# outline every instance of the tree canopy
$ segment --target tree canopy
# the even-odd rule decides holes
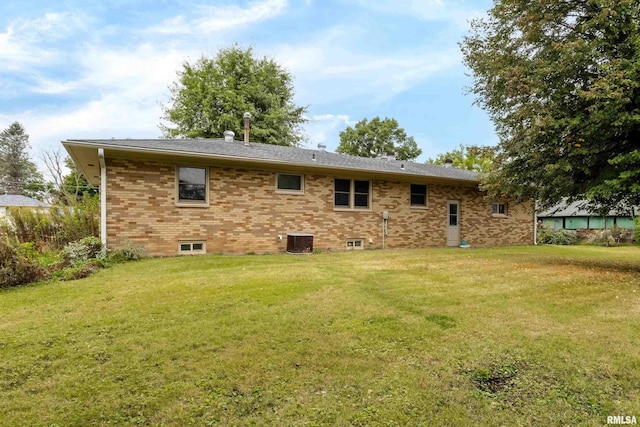
[[[448,152],[437,155],[435,159],[429,159],[428,163],[443,165],[449,159],[453,161],[452,165],[457,168],[479,172],[485,174],[489,172],[493,164],[496,153],[496,147],[490,146],[484,146],[470,145],[466,146],[461,144],[459,148],[454,149]]]
[[[402,160],[413,160],[419,156],[422,152],[415,141],[414,137],[408,137],[404,129],[400,128],[397,121],[391,118],[386,118],[382,120],[377,116],[370,121],[364,119],[355,124],[355,127],[348,127],[339,134],[340,138],[340,142],[336,151],[340,153],[372,158],[383,156],[390,151],[394,151],[397,159]]]
[[[472,21],[472,30],[461,45],[465,62],[473,72],[474,80],[471,91],[477,95],[476,102],[490,114],[500,138],[496,167],[484,186],[493,194],[506,194],[550,205],[565,197],[591,200],[593,206],[615,206],[640,203],[640,3],[636,0],[497,0],[487,17]]]
[[[208,138],[223,138],[223,131],[230,130],[236,133],[236,139],[242,139],[244,126],[243,115],[246,111],[252,114],[250,138],[252,142],[256,142],[279,145],[298,145],[305,139],[300,126],[307,121],[305,117],[306,107],[296,106],[293,101],[294,93],[291,75],[273,60],[265,57],[260,59],[255,57],[251,48],[244,50],[235,45],[228,48],[220,50],[214,58],[202,57],[194,63],[184,62],[182,70],[178,72],[178,80],[169,87],[171,94],[169,104],[163,107],[164,113],[162,118],[173,125],[159,125],[165,137]]]
[[[29,146],[29,137],[26,133],[24,127],[18,122],[14,122],[7,128],[0,133],[0,193],[21,195],[41,199],[44,195],[46,190],[43,178],[36,166],[30,159],[28,152]]]

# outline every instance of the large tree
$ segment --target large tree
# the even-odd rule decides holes
[[[397,121],[391,118],[386,118],[382,120],[377,116],[370,121],[364,119],[355,124],[355,127],[348,127],[339,134],[340,142],[336,152],[341,153],[364,157],[378,157],[386,155],[387,152],[391,151],[395,152],[396,158],[400,160],[413,160],[419,156],[422,152],[415,141],[414,137],[408,137],[404,129],[400,128]]]
[[[171,94],[169,105],[164,107],[163,119],[174,125],[159,125],[165,137],[173,138],[178,137],[194,138],[198,137],[215,138],[223,138],[223,131],[230,130],[236,132],[236,139],[242,139],[243,127],[243,113],[248,112],[252,114],[250,141],[278,145],[299,145],[304,139],[300,126],[307,121],[305,117],[306,107],[296,106],[293,101],[294,93],[291,75],[272,59],[255,57],[251,48],[244,50],[234,45],[228,48],[220,50],[214,58],[202,57],[194,63],[185,62],[182,69],[178,74],[178,80],[169,87]]]
[[[9,194],[23,195],[40,199],[45,195],[46,190],[43,178],[36,166],[30,159],[28,152],[29,148],[29,137],[25,132],[24,127],[18,122],[14,122],[0,134],[0,193]]]
[[[490,171],[494,161],[496,153],[496,147],[492,146],[464,145],[459,145],[461,146],[448,152],[437,155],[435,159],[428,159],[428,163],[441,165],[445,164],[447,160],[451,160],[453,166],[461,169],[479,172],[485,174]]]
[[[493,193],[504,193],[550,205],[565,197],[572,199],[589,198],[595,206],[616,206],[640,203],[640,3],[636,0],[496,0],[487,17],[472,21],[472,32],[461,45],[465,62],[473,70],[474,81],[471,91],[477,95],[477,101],[490,115],[495,124],[500,140],[497,167],[484,186]]]

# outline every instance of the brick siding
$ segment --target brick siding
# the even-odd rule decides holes
[[[314,234],[314,250],[345,250],[347,239],[363,239],[365,249],[382,247],[382,211],[389,211],[388,234],[385,238],[385,248],[446,246],[447,200],[460,201],[460,238],[473,246],[528,244],[533,242],[533,213],[530,205],[509,204],[506,218],[493,217],[490,204],[477,189],[444,185],[428,184],[428,208],[410,208],[410,182],[371,179],[370,211],[334,211],[333,176],[308,173],[304,175],[305,193],[301,195],[279,194],[275,191],[276,171],[213,166],[209,167],[209,207],[176,207],[176,164],[116,159],[107,159],[107,239],[109,248],[121,247],[127,240],[145,247],[149,254],[159,256],[177,255],[179,241],[205,241],[207,253],[281,252],[286,250],[287,233],[298,232]],[[368,179],[363,177],[345,175],[341,178]]]

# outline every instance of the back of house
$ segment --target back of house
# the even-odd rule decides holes
[[[406,248],[436,246],[488,246],[532,243],[535,223],[532,205],[487,200],[479,188],[479,180],[475,173],[454,168],[396,160],[392,157],[373,159],[338,154],[325,151],[215,139],[151,140],[66,140],[63,144],[80,170],[92,184],[101,186],[101,233],[103,242],[110,248],[121,247],[128,241],[144,247],[151,255],[162,256],[181,254],[214,253],[310,252],[316,250],[353,250],[371,248]]]

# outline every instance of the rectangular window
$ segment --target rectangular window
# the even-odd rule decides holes
[[[369,181],[364,181],[354,180],[354,208],[365,208],[365,209],[369,207],[369,194],[370,186]]]
[[[495,216],[506,216],[507,214],[507,204],[505,203],[493,203],[492,206],[492,214]]]
[[[346,249],[349,250],[354,250],[363,249],[364,247],[364,241],[361,239],[348,239],[346,242]]]
[[[410,205],[413,207],[427,207],[427,186],[419,184],[410,184]]]
[[[351,191],[351,180],[343,179],[335,179],[334,184],[334,201],[335,207],[343,207],[348,208],[350,207]]]
[[[370,205],[370,181],[345,179],[336,178],[334,181],[334,208],[355,209],[369,209]]]
[[[178,202],[181,203],[199,205],[206,205],[208,202],[208,193],[207,189],[208,185],[208,172],[207,168],[178,166],[177,171],[178,191]]]
[[[303,175],[291,174],[277,174],[276,183],[276,191],[284,193],[304,193],[304,180]]]
[[[205,246],[205,241],[185,241],[179,243],[179,254],[202,254],[206,253]]]

